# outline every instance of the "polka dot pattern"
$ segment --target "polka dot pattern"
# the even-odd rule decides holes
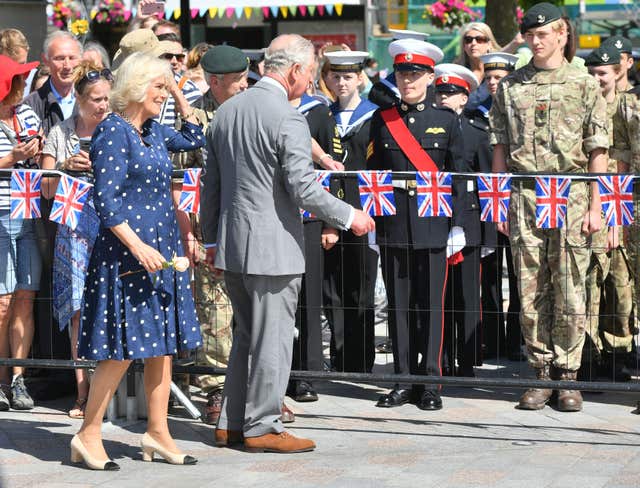
[[[197,347],[202,343],[187,271],[181,274],[168,269],[152,274],[147,273],[109,228],[126,221],[143,242],[154,247],[169,261],[175,251],[179,256],[184,254],[171,198],[171,163],[168,151],[177,152],[202,147],[205,138],[197,125],[185,123],[180,132],[151,120],[144,125],[142,142],[132,127],[115,114],[111,114],[97,127],[91,154],[95,177],[95,206],[101,223],[86,277],[78,352],[81,358],[98,360],[111,359],[135,359],[172,354]],[[136,273],[121,276],[131,270]]]

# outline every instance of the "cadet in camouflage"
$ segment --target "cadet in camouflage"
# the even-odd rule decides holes
[[[606,172],[606,152],[609,146],[606,116],[606,105],[593,78],[567,62],[562,51],[567,35],[567,28],[559,8],[548,3],[535,4],[525,14],[520,28],[533,55],[530,63],[504,78],[499,87],[490,113],[491,141],[494,146],[492,170],[496,172],[510,171],[515,174],[528,172],[567,173]],[[552,372],[557,379],[574,380],[580,364],[586,324],[586,298],[585,281],[590,259],[589,235],[599,230],[602,224],[599,194],[595,182],[590,186],[584,181],[572,181],[564,228],[542,229],[536,227],[536,200],[534,178],[516,178],[512,186],[508,224],[499,224],[499,229],[510,236],[521,301],[521,325],[530,363],[539,379],[550,379]],[[541,409],[551,399],[551,389],[530,389],[521,397],[518,407],[524,409]],[[559,390],[558,409],[562,411],[579,411],[582,407],[581,394],[574,390]]]

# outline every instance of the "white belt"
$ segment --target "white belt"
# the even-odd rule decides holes
[[[392,187],[397,188],[405,190],[413,190],[417,187],[417,183],[416,180],[392,180]]]

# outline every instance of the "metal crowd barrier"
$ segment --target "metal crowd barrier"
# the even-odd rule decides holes
[[[497,358],[485,362],[496,368],[501,368],[506,365],[515,370],[510,370],[513,377],[491,376],[484,370],[482,375],[476,377],[409,375],[398,375],[385,372],[393,363],[391,352],[377,353],[373,372],[341,372],[332,370],[328,351],[330,334],[324,318],[323,323],[324,334],[322,347],[325,365],[322,370],[316,371],[293,370],[290,378],[299,380],[340,381],[377,384],[410,383],[476,388],[533,388],[576,389],[588,391],[640,393],[640,356],[634,347],[636,357],[632,373],[634,377],[631,381],[605,381],[599,378],[588,381],[569,382],[565,381],[541,381],[530,378],[531,370],[525,361],[507,361],[498,354]],[[0,358],[0,366],[19,366],[38,369],[57,369],[96,368],[96,361],[76,361],[60,357],[67,353],[55,350],[52,332],[46,329],[53,329],[54,325],[50,314],[48,319],[36,323],[37,340],[45,342],[44,347],[34,343],[30,359],[19,359]],[[199,351],[187,358],[177,358],[173,369],[176,374],[205,375],[223,375],[227,372],[225,368],[204,365]],[[385,333],[376,335],[376,342],[384,341],[389,335],[389,330],[383,318],[379,321],[378,332],[382,326]],[[558,174],[548,174],[548,176],[569,176],[578,180],[592,180],[601,174],[566,175]],[[393,172],[393,179],[406,180],[415,179],[415,172]],[[355,178],[357,172],[332,173],[332,179]],[[473,173],[454,173],[454,179],[472,179],[479,175]],[[506,265],[504,258],[497,268],[503,283],[507,280],[505,275]],[[525,178],[529,179],[542,174],[530,174],[511,175],[514,181]],[[7,178],[10,171],[0,169],[0,180]],[[183,171],[177,169],[172,176],[177,180],[181,179]],[[60,176],[57,171],[43,172],[45,177]],[[504,309],[501,327],[506,327],[507,310]],[[637,322],[637,310],[634,310],[632,330]],[[140,370],[143,366],[134,362],[132,370]],[[48,298],[40,298],[37,305],[41,307]],[[305,313],[305,305],[299,304],[301,312]],[[458,312],[454,305],[447,312]],[[322,314],[327,304],[315,313]],[[637,346],[638,337],[636,329],[634,341]],[[51,286],[50,279],[48,283],[43,282],[43,286]],[[508,289],[503,289],[504,294],[508,294]],[[348,355],[350,351],[344,351],[343,355]]]

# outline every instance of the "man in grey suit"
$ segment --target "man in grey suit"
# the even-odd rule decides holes
[[[305,117],[288,104],[288,100],[301,96],[311,80],[314,51],[311,43],[298,35],[283,35],[273,40],[265,55],[265,76],[251,89],[232,98],[219,108],[207,138],[208,158],[203,182],[202,203],[202,226],[209,265],[223,271],[234,312],[235,327],[224,392],[224,403],[216,431],[216,443],[223,446],[244,441],[246,450],[257,452],[301,452],[315,449],[314,441],[295,437],[284,430],[279,416],[290,373],[296,307],[304,265],[303,227],[299,209],[304,208],[336,228],[350,229],[359,236],[374,230],[374,222],[368,215],[331,196],[315,180],[311,159],[311,138]]]

